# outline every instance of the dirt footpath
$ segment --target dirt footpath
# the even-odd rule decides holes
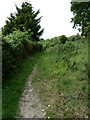
[[[40,99],[39,99],[37,94],[33,88],[32,85],[32,81],[37,71],[37,65],[35,65],[29,77],[28,78],[27,82],[25,86],[25,88],[20,101],[20,118],[45,118],[44,115],[44,108],[41,104]]]

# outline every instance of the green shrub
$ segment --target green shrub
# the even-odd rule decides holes
[[[11,76],[11,74],[15,72],[18,68],[22,62],[26,57],[31,55],[32,54],[33,54],[38,51],[41,51],[42,49],[42,45],[36,42],[33,42],[31,38],[30,40],[30,36],[26,30],[26,32],[14,31],[13,33],[9,35],[2,38],[2,60],[3,66],[2,73],[3,73],[2,75],[3,79],[6,79]]]
[[[62,35],[60,38],[60,42],[63,44],[65,44],[68,39],[67,38],[65,35]]]

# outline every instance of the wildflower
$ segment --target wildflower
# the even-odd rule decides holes
[[[49,119],[50,119],[49,115],[48,118]]]
[[[48,107],[50,107],[50,104],[48,104]]]
[[[44,109],[42,109],[42,112],[44,112]]]

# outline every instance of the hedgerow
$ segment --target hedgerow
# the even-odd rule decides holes
[[[38,51],[42,50],[42,45],[36,42],[33,42],[31,38],[30,40],[30,34],[27,33],[29,32],[14,31],[14,32],[4,37],[2,37],[2,64],[3,62],[2,66],[3,64],[2,71],[2,75],[3,81],[4,83],[5,79],[9,78],[13,72],[14,73],[16,71],[22,62],[26,57],[31,55]]]

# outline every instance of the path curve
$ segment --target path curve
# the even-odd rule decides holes
[[[43,109],[44,111],[43,107],[44,109],[43,105],[41,105],[40,99],[39,99],[37,94],[33,88],[32,85],[32,81],[37,71],[37,66],[36,64],[33,68],[32,72],[31,72],[30,76],[29,76],[25,86],[24,91],[20,100],[20,117],[23,118],[45,118],[44,116]]]

